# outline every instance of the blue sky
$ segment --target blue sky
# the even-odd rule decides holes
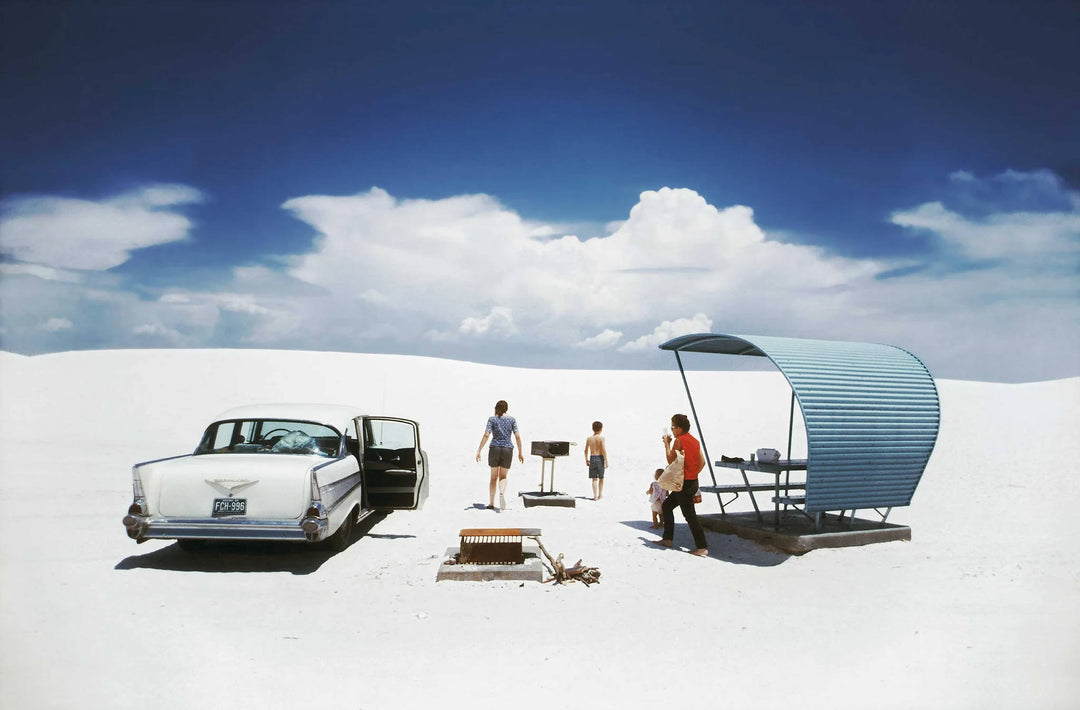
[[[407,353],[534,367],[667,368],[672,363],[654,347],[668,336],[700,331],[888,342],[913,350],[940,377],[1018,381],[1080,375],[1080,152],[1079,11],[1075,3],[927,2],[585,2],[299,3],[269,2],[29,3],[0,1],[3,112],[0,119],[0,348],[28,354],[91,348],[248,347]]]

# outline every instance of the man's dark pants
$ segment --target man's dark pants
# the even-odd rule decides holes
[[[664,528],[663,539],[668,540],[673,540],[674,534],[674,523],[673,512],[676,507],[680,508],[684,517],[690,528],[697,549],[707,548],[707,543],[704,530],[697,516],[693,499],[699,488],[699,480],[684,480],[682,490],[677,492],[671,492],[662,505],[664,520]]]

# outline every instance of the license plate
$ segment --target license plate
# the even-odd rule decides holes
[[[230,498],[215,498],[213,502],[212,516],[216,517],[223,516],[246,515],[246,499]]]

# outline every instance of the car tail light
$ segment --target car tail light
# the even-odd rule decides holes
[[[132,473],[133,495],[136,501],[145,499],[141,478],[137,466],[132,468]]]
[[[141,532],[145,524],[145,518],[149,515],[149,511],[144,494],[142,482],[137,467],[132,467],[133,501],[122,521],[130,537],[142,542]]]
[[[326,513],[324,506],[320,502],[316,501],[306,510],[305,515],[301,523],[301,527],[307,534],[315,534],[320,528],[325,525]]]
[[[128,510],[128,514],[124,519],[124,525],[128,527],[133,527],[139,524],[139,517],[143,517],[148,516],[149,512],[145,497],[142,482],[137,466],[132,468],[133,501]]]

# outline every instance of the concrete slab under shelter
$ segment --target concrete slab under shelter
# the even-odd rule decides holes
[[[842,520],[837,514],[826,514],[822,516],[820,528],[815,530],[814,521],[798,511],[790,510],[780,512],[780,524],[777,530],[772,511],[763,512],[761,521],[754,512],[700,515],[701,524],[708,530],[733,535],[772,546],[790,554],[800,555],[815,549],[855,546],[894,541],[911,541],[911,530],[909,526],[845,516]]]
[[[519,493],[525,507],[539,506],[576,507],[576,499],[572,496],[565,493],[555,492],[542,492],[534,491],[532,492],[523,492]]]
[[[452,580],[457,581],[527,581],[544,582],[545,569],[540,556],[539,546],[534,544],[522,544],[525,560],[523,564],[451,564],[450,562],[460,551],[460,546],[449,547],[437,573],[436,581]]]

